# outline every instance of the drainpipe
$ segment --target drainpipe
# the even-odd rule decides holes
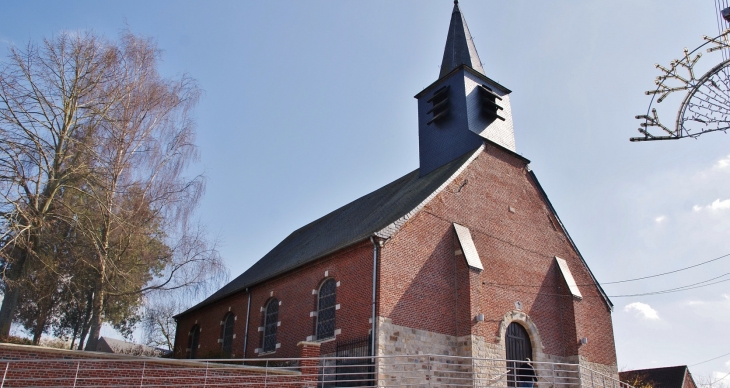
[[[250,310],[251,302],[251,295],[249,290],[248,287],[245,290],[248,294],[247,312],[246,319],[245,328],[244,339],[243,356],[244,360],[246,358],[247,350],[248,335],[249,327]]]
[[[371,340],[371,356],[375,357],[376,353],[375,345],[376,333],[376,298],[377,276],[378,247],[378,243],[372,235],[370,239],[373,245],[373,265],[372,288],[372,317]]]

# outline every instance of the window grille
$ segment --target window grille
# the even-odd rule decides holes
[[[192,359],[196,358],[197,351],[199,343],[199,336],[200,328],[198,325],[194,325],[189,334],[189,338],[188,345],[189,351],[188,358]]]
[[[263,352],[273,352],[276,348],[276,339],[278,320],[279,303],[277,299],[273,297],[266,306],[265,313],[264,331],[263,348]]]
[[[319,340],[330,338],[334,336],[335,326],[336,283],[334,279],[327,279],[321,286],[318,295],[317,323],[316,330],[316,338]]]
[[[233,313],[228,313],[224,319],[224,322],[222,330],[222,349],[225,354],[230,354],[232,350],[233,337],[234,333],[234,323],[235,319]]]

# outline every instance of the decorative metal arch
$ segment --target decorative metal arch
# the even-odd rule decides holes
[[[702,134],[730,129],[730,59],[724,60],[699,78],[695,77],[695,66],[702,56],[701,49],[709,45],[706,51],[709,53],[730,48],[730,28],[714,38],[703,36],[704,43],[691,51],[685,48],[683,57],[670,62],[669,69],[657,63],[656,67],[664,73],[655,79],[657,88],[644,93],[648,95],[653,95],[646,113],[635,117],[643,121],[637,130],[645,136],[629,138],[633,141],[672,140],[687,137],[696,138]],[[671,93],[687,91],[678,111],[674,127],[672,130],[661,122],[654,103],[660,103]],[[666,134],[658,135],[649,132],[652,127],[663,130]]]

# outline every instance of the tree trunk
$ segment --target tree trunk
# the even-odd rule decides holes
[[[17,306],[21,287],[16,283],[13,287],[8,287],[6,281],[6,287],[2,304],[0,308],[0,338],[9,338],[11,326],[14,316],[15,311]],[[26,269],[27,255],[26,253],[21,253],[18,257],[18,262],[11,264],[11,265],[7,275],[9,280],[16,281],[21,278]]]
[[[87,298],[86,309],[85,313],[83,317],[81,334],[79,337],[79,343],[78,350],[84,350],[84,342],[89,330],[90,317],[93,298],[94,293],[90,292]]]
[[[34,326],[33,331],[33,345],[39,345],[40,340],[46,325],[47,318],[47,314],[41,313],[38,317]]]
[[[100,335],[100,331],[102,323],[103,304],[104,292],[103,294],[104,283],[103,276],[100,277],[97,282],[97,288],[94,292],[94,297],[92,307],[89,336],[84,349],[87,351],[95,351],[97,346],[98,340]],[[103,275],[103,263],[100,271]]]
[[[73,350],[77,337],[79,333],[80,326],[84,323],[80,320],[84,318],[80,317],[81,319],[78,319],[75,324],[73,328],[72,341],[71,340],[70,350]]]
[[[6,290],[0,311],[0,337],[5,338],[9,337],[13,315],[18,302],[20,292],[19,287],[13,287],[8,290]]]

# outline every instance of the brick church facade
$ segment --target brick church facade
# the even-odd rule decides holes
[[[617,368],[611,313],[612,306],[561,222],[525,158],[516,153],[508,89],[486,76],[458,4],[454,6],[439,79],[415,96],[418,100],[420,168],[293,232],[244,273],[199,304],[177,316],[178,325],[174,355],[178,358],[204,358],[225,356],[237,358],[282,358],[299,356],[298,342],[320,342],[322,355],[334,354],[339,344],[363,341],[373,355],[434,354],[500,359],[511,358],[580,364],[616,376]]]

